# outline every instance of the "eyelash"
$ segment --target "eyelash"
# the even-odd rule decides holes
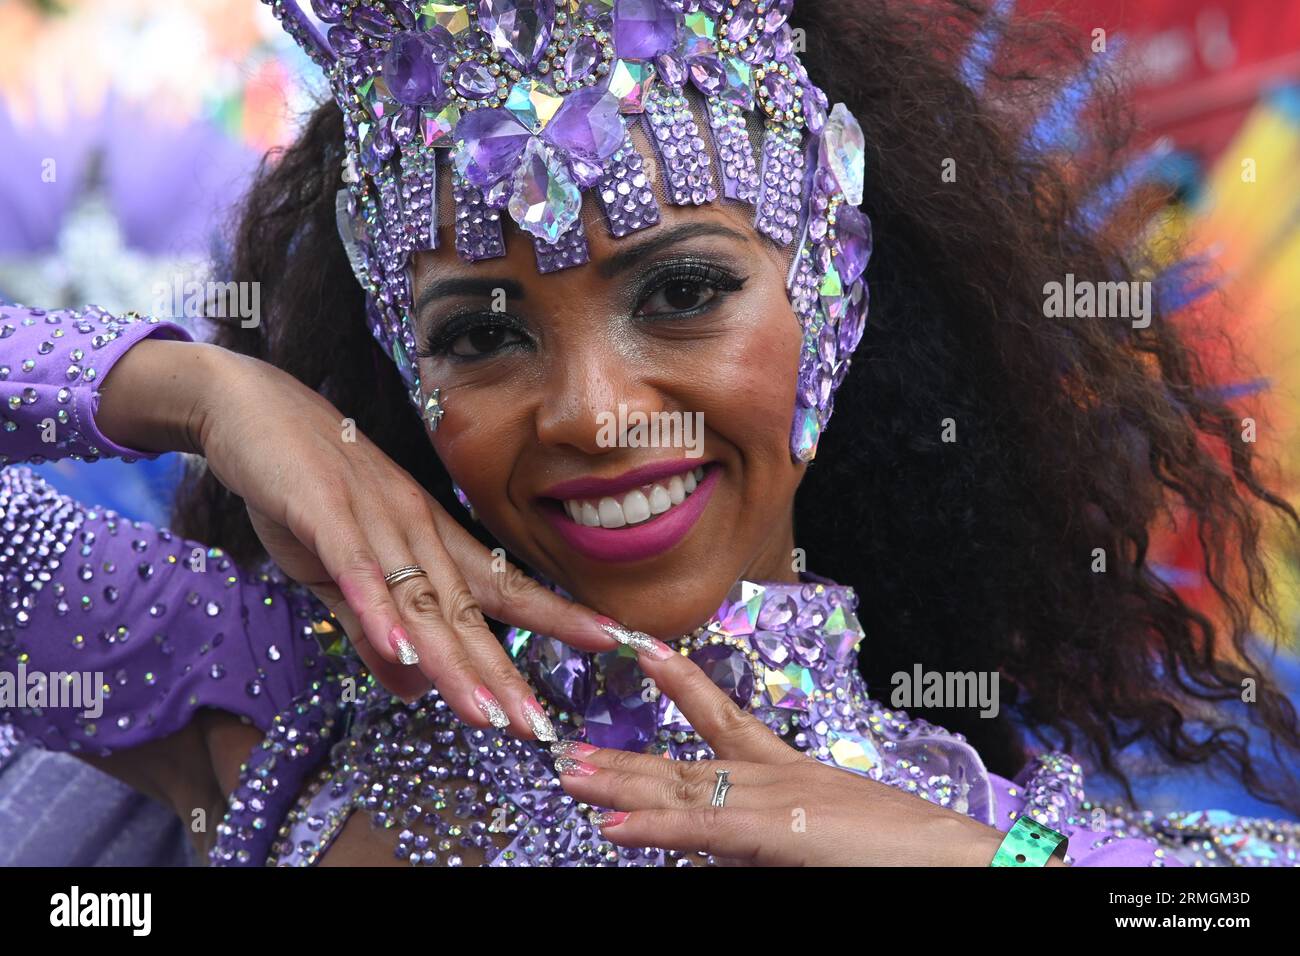
[[[709,263],[697,262],[682,262],[670,265],[647,277],[637,297],[638,305],[637,318],[649,321],[671,321],[696,317],[710,310],[724,295],[743,289],[748,277],[738,277]],[[473,362],[488,358],[504,349],[473,356],[459,356],[451,352],[452,347],[464,335],[480,330],[499,329],[515,333],[526,339],[528,332],[523,323],[508,313],[474,311],[454,315],[431,332],[422,349],[416,350],[419,358],[445,358],[459,362]],[[717,293],[703,305],[691,310],[663,315],[642,315],[639,311],[649,299],[675,282],[693,282],[709,286]]]

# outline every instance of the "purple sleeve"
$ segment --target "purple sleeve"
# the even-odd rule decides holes
[[[48,749],[107,753],[168,735],[187,725],[197,707],[212,707],[243,716],[264,731],[322,671],[324,660],[312,629],[314,602],[270,575],[242,572],[224,553],[149,525],[79,504],[54,490],[25,467],[0,469],[0,504],[4,509],[0,627],[0,717]]]
[[[1132,867],[1167,866],[1181,867],[1185,864],[1151,838],[1139,835],[1127,835],[1102,815],[1095,822],[1075,823],[1059,819],[1053,808],[1040,806],[1037,800],[1031,807],[1027,799],[1028,791],[1024,785],[990,773],[996,801],[994,826],[1005,834],[1021,815],[1028,813],[1045,825],[1065,835],[1068,840],[1067,861],[1075,866]]]
[[[25,467],[0,468],[0,537],[0,718],[49,749],[109,753],[181,730],[198,707],[215,707],[247,718],[263,730],[323,671],[325,662],[311,628],[319,613],[311,597],[270,574],[241,571],[222,551],[62,496]],[[5,402],[0,461],[141,454],[106,441],[93,424],[99,383],[130,345],[152,334],[189,338],[181,327],[144,320],[122,322],[98,310],[49,313],[0,305],[0,380]],[[41,441],[52,419],[57,439],[53,443]]]
[[[130,315],[120,319],[92,305],[81,311],[62,310],[54,311],[0,305],[0,398],[3,402],[3,437],[0,441],[0,464],[24,461],[38,462],[68,458],[95,460],[102,457],[154,458],[158,455],[115,445],[98,430],[95,419],[102,384],[115,362],[133,345],[151,335],[191,341],[188,331],[173,323]]]

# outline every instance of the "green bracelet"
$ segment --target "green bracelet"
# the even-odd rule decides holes
[[[1064,858],[1068,843],[1066,836],[1041,824],[1027,816],[1021,816],[1007,833],[990,864],[993,867],[1045,867],[1052,856]]]

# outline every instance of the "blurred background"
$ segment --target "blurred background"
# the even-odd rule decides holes
[[[326,90],[314,67],[283,33],[264,3],[248,0],[0,0],[0,300],[53,308],[98,304],[111,311],[135,310],[187,322],[160,307],[158,289],[204,277],[236,205],[266,151],[291,142],[300,121]],[[1175,187],[1177,200],[1151,228],[1153,243],[1166,235],[1181,239],[1219,275],[1225,303],[1219,330],[1258,365],[1257,373],[1236,380],[1226,373],[1221,386],[1235,396],[1269,395],[1270,453],[1300,472],[1300,78],[1300,0],[1000,0],[1002,8],[1028,17],[1050,10],[1088,34],[1100,27],[1132,81],[1141,129],[1132,175]],[[46,479],[73,496],[143,520],[164,523],[180,462],[166,455],[155,462],[44,465]],[[1206,780],[1152,780],[1137,796],[1152,810],[1192,806],[1274,814],[1275,810]],[[159,845],[155,819],[104,791],[112,812],[101,825],[122,830],[123,862],[144,843],[149,853],[185,857],[184,847]],[[1294,691],[1300,687],[1297,555],[1277,553],[1290,647],[1282,649],[1275,666]],[[1194,599],[1204,583],[1185,539],[1171,534],[1158,551],[1159,572]],[[18,804],[0,794],[0,829],[54,810],[58,786]],[[0,738],[0,766],[13,782],[15,745]],[[92,772],[71,761],[67,776]],[[1206,359],[1214,362],[1214,346],[1207,336]]]

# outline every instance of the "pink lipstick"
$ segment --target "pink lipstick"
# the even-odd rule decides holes
[[[700,466],[677,460],[639,468],[612,479],[586,478],[561,483],[547,489],[541,502],[543,514],[563,540],[576,551],[593,560],[623,562],[645,560],[666,552],[686,536],[701,516],[720,478],[721,469],[712,463]],[[646,520],[617,528],[592,527],[575,521],[566,511],[562,499],[591,499],[613,496],[675,476],[687,474],[695,467],[702,467],[704,472],[694,488],[681,502]]]

